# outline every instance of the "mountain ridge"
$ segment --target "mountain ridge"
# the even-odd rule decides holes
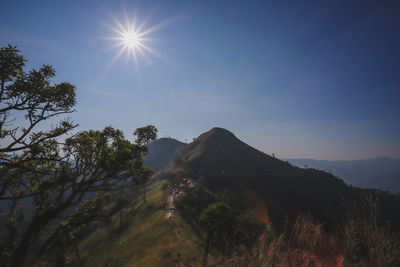
[[[182,149],[174,160],[157,174],[158,178],[176,176],[187,176],[197,179],[204,180],[205,185],[217,192],[225,187],[232,189],[237,195],[241,194],[241,189],[247,188],[256,192],[263,197],[271,215],[271,219],[276,225],[280,225],[288,213],[293,220],[305,206],[322,218],[326,217],[325,210],[330,210],[340,206],[341,199],[337,192],[341,192],[345,196],[349,195],[350,191],[343,181],[328,173],[317,170],[304,170],[266,154],[248,145],[237,138],[234,134],[223,128],[215,127],[201,135]],[[315,187],[321,189],[316,191]]]
[[[281,160],[286,161],[295,166],[301,168],[307,167],[324,171],[330,173],[344,181],[347,185],[351,185],[363,188],[375,188],[381,190],[388,191],[395,194],[400,192],[400,159],[395,159],[388,157],[377,157],[373,158],[349,160],[323,160],[308,158],[280,158]],[[192,145],[183,143],[173,138],[161,138],[153,142],[149,146],[149,152],[145,158],[145,164],[153,169],[157,172],[170,163],[179,153],[182,148],[186,145]],[[232,139],[242,141],[235,136],[232,132],[220,127],[215,127],[210,130],[202,134],[193,141],[205,140],[211,136],[215,135],[228,137]],[[268,156],[271,156],[264,153],[254,148],[256,150]]]

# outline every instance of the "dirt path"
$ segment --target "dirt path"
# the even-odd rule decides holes
[[[181,183],[178,187],[181,189],[178,189],[178,194],[175,193],[177,189],[177,185],[174,186],[174,189],[172,189],[172,193],[168,188],[167,195],[166,204],[165,208],[167,212],[166,213],[165,218],[170,219],[174,219],[176,215],[176,210],[175,203],[177,199],[186,194],[185,191],[195,189],[196,187],[192,179],[186,178],[183,183]],[[185,187],[184,183],[185,184],[187,185]]]
[[[165,218],[170,219],[172,219],[175,215],[173,211],[171,210],[175,209],[175,202],[174,195],[172,194],[168,194],[166,204],[166,208],[167,212],[166,213]]]

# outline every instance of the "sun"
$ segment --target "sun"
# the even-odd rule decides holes
[[[125,46],[126,46],[130,49],[134,49],[141,44],[141,40],[140,38],[135,31],[129,31],[131,32],[127,32],[122,35],[122,41],[123,41]]]
[[[149,46],[150,41],[149,34],[152,33],[160,27],[157,25],[145,30],[145,24],[138,25],[136,22],[136,17],[132,20],[125,16],[125,22],[124,26],[121,22],[114,18],[114,25],[106,24],[105,25],[114,32],[114,36],[106,38],[115,41],[114,46],[120,49],[110,63],[111,66],[119,57],[126,53],[128,60],[132,55],[136,65],[138,64],[138,56],[140,55],[147,59],[146,51],[147,52],[157,55],[159,54]]]
[[[134,27],[130,25],[125,28],[120,27],[122,28],[116,32],[120,35],[119,36],[114,38],[113,39],[118,41],[117,46],[121,49],[120,51],[121,53],[125,51],[129,54],[135,55],[133,56],[136,57],[136,51],[138,51],[143,54],[143,49],[145,49],[148,47],[144,44],[145,38],[143,38],[143,33],[141,33],[136,29],[132,28]]]
[[[105,39],[114,41],[112,48],[118,48],[118,52],[112,59],[105,69],[109,69],[121,56],[125,54],[127,61],[133,57],[136,67],[139,67],[139,58],[144,59],[145,61],[145,65],[151,64],[151,59],[147,56],[150,54],[164,60],[166,57],[151,47],[151,44],[158,39],[151,35],[168,24],[173,20],[166,20],[150,27],[145,27],[149,19],[145,19],[141,24],[137,23],[136,11],[132,20],[124,10],[125,24],[112,15],[113,24],[103,21],[101,23],[113,32],[113,36],[104,37]]]
[[[124,27],[119,23],[117,23],[118,28],[114,30],[118,35],[112,39],[117,41],[116,46],[121,49],[117,55],[118,58],[123,52],[127,52],[128,55],[133,54],[135,61],[137,56],[137,51],[144,55],[143,49],[149,49],[144,43],[146,39],[142,36],[145,34],[137,29],[135,29],[134,25],[128,25]]]

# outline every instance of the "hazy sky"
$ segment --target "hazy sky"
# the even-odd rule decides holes
[[[131,132],[138,127],[153,123],[158,129],[160,136],[168,135],[183,141],[197,136],[215,126],[226,128],[247,143],[267,153],[274,153],[279,157],[304,157],[320,159],[353,159],[385,156],[400,158],[400,8],[398,1],[252,1],[53,1],[32,1],[2,0],[0,7],[0,45],[15,44],[20,48],[28,61],[27,69],[45,64],[52,64],[57,71],[57,81],[68,81],[77,86],[78,112],[71,117],[80,124],[80,129],[101,129],[108,124],[123,130],[132,139]],[[136,11],[137,25],[144,24],[142,31],[156,29],[146,36],[150,39],[143,43],[152,49],[137,56],[137,63],[125,53],[113,62],[119,50],[108,37],[118,36],[109,26],[116,27],[115,18],[125,26],[124,12],[132,20]]]

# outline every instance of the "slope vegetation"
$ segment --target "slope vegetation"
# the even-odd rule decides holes
[[[179,176],[187,176],[197,179],[216,193],[228,187],[238,199],[244,196],[247,190],[257,193],[265,202],[269,218],[277,230],[282,230],[287,215],[289,221],[293,221],[300,212],[308,212],[321,221],[333,226],[342,208],[343,198],[350,198],[355,196],[355,191],[341,180],[326,172],[314,169],[304,169],[293,166],[287,162],[274,158],[251,147],[238,139],[230,132],[221,128],[214,128],[201,135],[190,144],[182,149],[173,162],[160,171],[156,178]]]
[[[84,266],[175,266],[179,265],[188,266],[195,266],[200,261],[202,254],[201,241],[182,218],[178,213],[174,220],[166,219],[165,202],[166,196],[165,181],[154,183],[151,188],[145,205],[139,198],[135,206],[131,207],[134,211],[134,215],[127,228],[117,234],[113,234],[112,229],[105,227],[101,227],[96,230],[79,245],[80,255],[84,262]],[[77,262],[73,255],[71,255],[73,262]]]

